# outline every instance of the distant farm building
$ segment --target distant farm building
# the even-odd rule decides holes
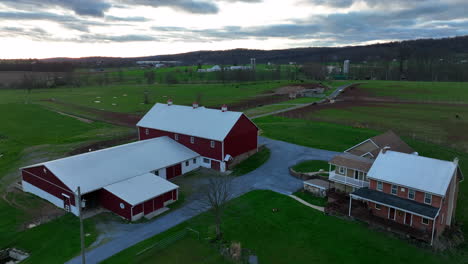
[[[167,210],[166,206],[178,199],[178,186],[170,182],[170,180],[200,167],[205,167],[224,172],[231,165],[257,152],[257,140],[258,128],[243,113],[228,111],[226,105],[219,109],[208,109],[195,104],[191,107],[170,104],[156,104],[142,119],[138,124],[140,141],[105,149],[41,163],[21,168],[23,190],[40,197],[74,214],[79,216],[79,204],[85,216],[90,211],[105,208],[131,221],[144,217],[148,218]],[[81,197],[80,203],[77,192],[80,187]]]
[[[217,72],[222,70],[222,68],[218,65],[216,65],[212,67],[207,69],[198,69],[197,72]]]

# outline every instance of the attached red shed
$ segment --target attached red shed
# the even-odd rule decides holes
[[[211,168],[222,171],[227,169],[226,161],[232,158],[244,158],[256,152],[258,147],[258,127],[246,116],[240,112],[227,111],[225,106],[220,110],[198,107],[195,103],[193,107],[168,104],[162,104],[158,103],[138,122],[139,136],[140,140],[144,140],[164,136],[169,137],[196,152],[202,157],[202,166]]]

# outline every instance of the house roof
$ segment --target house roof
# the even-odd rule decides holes
[[[363,157],[355,155],[348,153],[342,153],[335,156],[331,159],[329,163],[349,168],[356,169],[361,171],[368,172],[372,165],[373,161],[373,160]]]
[[[142,175],[134,177],[109,185],[103,188],[124,200],[133,206],[141,203],[168,192],[174,190],[178,188],[178,186],[162,178],[151,173],[147,173]]]
[[[345,152],[360,156],[362,156],[368,153],[358,149],[358,147],[364,143],[368,142],[372,142],[375,146],[375,148],[369,152],[375,157],[378,155],[381,149],[387,146],[392,150],[404,153],[411,153],[416,152],[408,145],[397,135],[392,131],[390,130],[386,132],[368,139],[356,145],[345,151]]]
[[[69,188],[74,191],[80,186],[82,195],[112,184],[159,169],[173,165],[200,156],[195,152],[167,137],[155,138],[82,154],[42,163],[29,166],[24,168],[34,167],[44,165]]]
[[[150,128],[204,138],[219,141],[223,141],[235,124],[244,113],[239,112],[227,111],[223,112],[220,110],[201,107],[194,108],[189,106],[171,105],[156,103],[151,109],[138,123],[137,126],[140,127]]]
[[[458,168],[458,164],[454,162],[435,159],[412,154],[408,154],[389,150],[384,153],[381,151],[368,173],[368,177],[374,179],[405,186],[441,196],[445,196],[448,187],[455,172]]]
[[[417,202],[412,200],[405,199],[400,197],[379,191],[373,190],[366,187],[355,190],[351,195],[354,198],[358,197],[375,202],[407,211],[411,213],[415,213],[428,218],[434,219],[437,215],[439,209],[435,207]]]

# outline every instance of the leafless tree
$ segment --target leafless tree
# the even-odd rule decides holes
[[[232,178],[227,175],[217,175],[208,179],[207,183],[204,187],[201,200],[206,206],[210,207],[210,212],[213,216],[215,221],[216,231],[216,238],[220,239],[222,235],[221,226],[222,222],[222,218],[227,201],[233,198],[232,185]]]

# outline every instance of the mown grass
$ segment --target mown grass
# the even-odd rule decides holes
[[[329,166],[328,163],[328,162],[320,160],[307,160],[309,161],[304,161],[299,163],[292,167],[296,172],[300,172],[304,173],[311,172],[317,172],[321,169],[324,169],[322,170],[327,171]]]
[[[399,134],[440,144],[444,144],[456,148],[468,150],[468,117],[468,107],[453,105],[404,104],[384,104],[382,103],[377,106],[358,106],[346,108],[332,109],[325,109],[313,112],[303,117],[306,119],[337,123],[348,125],[370,127],[382,131],[391,129]]]
[[[289,197],[269,191],[253,191],[229,202],[223,220],[222,228],[225,241],[239,241],[243,248],[249,249],[259,257],[259,263],[279,264],[284,263],[375,263],[376,259],[380,263],[440,263],[451,259],[439,256],[428,250],[418,248],[404,241],[383,233],[369,229],[364,225],[357,222],[352,222],[329,216],[303,205]],[[204,213],[165,232],[140,243],[115,255],[102,263],[134,263],[136,253],[170,235],[184,228],[189,227],[201,232],[202,243],[207,243],[214,236],[213,217],[208,213]],[[192,248],[184,248],[179,254],[191,254]],[[166,259],[167,263],[172,263],[178,256],[174,253],[171,258]],[[156,258],[161,252],[147,256]],[[189,261],[185,263],[199,263]],[[273,208],[279,209],[273,212]]]
[[[373,94],[380,96],[391,97],[406,100],[449,102],[459,102],[468,103],[468,83],[458,82],[411,82],[407,81],[403,82],[399,81],[365,81],[360,87]]]
[[[327,198],[323,197],[319,197],[312,195],[312,194],[305,191],[299,191],[292,194],[311,204],[319,206],[325,207],[327,203]]]
[[[236,176],[238,176],[246,174],[258,168],[266,162],[267,162],[270,156],[270,150],[266,147],[261,147],[258,152],[236,165],[233,169],[231,175]]]

